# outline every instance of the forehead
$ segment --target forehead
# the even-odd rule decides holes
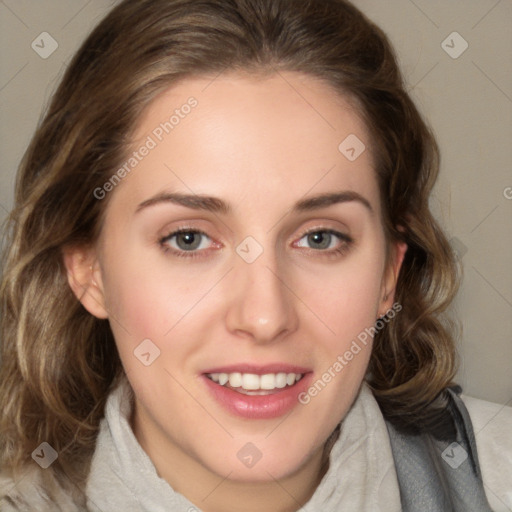
[[[341,188],[358,191],[378,202],[378,191],[373,169],[368,132],[352,102],[318,79],[292,72],[281,72],[268,77],[235,74],[187,79],[169,88],[154,100],[140,118],[135,131],[133,150],[151,141],[152,149],[143,157],[123,185],[133,201],[143,200],[158,187],[178,188],[182,191],[219,196],[227,200],[279,191],[279,200],[296,199],[310,191],[317,193]]]

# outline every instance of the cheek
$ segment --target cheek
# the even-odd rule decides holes
[[[323,324],[324,332],[332,334],[327,336],[327,344],[331,350],[339,350],[366,329],[374,325],[377,318],[381,289],[382,274],[384,265],[378,251],[368,251],[368,253],[355,255],[339,265],[323,269],[313,275],[305,276],[300,282],[301,295],[312,312]]]
[[[171,327],[172,323],[178,316],[177,305],[173,298],[172,291],[167,289],[162,282],[158,283],[140,267],[132,271],[119,267],[110,274],[108,282],[105,287],[105,295],[114,328],[124,327],[125,334],[129,333],[135,337],[160,337]]]
[[[317,318],[310,316],[309,327],[310,338],[316,341],[315,348],[319,372],[300,400],[310,416],[332,428],[347,412],[365,375],[371,354],[375,321],[377,316],[383,267],[383,261],[376,249],[365,254],[360,254],[354,260],[338,266],[336,271],[330,270],[328,275],[318,275],[308,283],[317,282],[316,286],[309,285],[307,295],[307,303]],[[303,293],[305,293],[307,283],[303,281]]]
[[[158,349],[149,344],[150,351],[154,350],[160,355],[151,366],[153,370],[158,367],[173,368],[178,364],[183,367],[205,339],[213,318],[218,318],[218,308],[222,301],[211,299],[216,294],[211,292],[219,280],[216,270],[209,272],[178,264],[171,265],[164,255],[152,258],[126,255],[122,261],[106,258],[104,289],[110,316],[110,323],[121,359],[127,373],[138,375],[146,370],[134,356],[143,349],[138,348],[149,339]],[[144,380],[151,381],[161,374],[153,371],[144,373]]]
[[[108,258],[105,273],[109,277],[104,283],[104,289],[109,311],[116,320],[124,326],[125,330],[139,336],[160,338],[166,335],[177,323],[191,312],[215,281],[213,276],[200,271],[192,272],[183,265],[170,264],[164,255],[146,255],[137,253],[118,261],[113,258]]]

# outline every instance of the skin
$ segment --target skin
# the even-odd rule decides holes
[[[136,397],[131,421],[135,435],[162,477],[199,507],[207,512],[243,510],[294,511],[310,498],[326,468],[322,466],[322,449],[328,437],[353,403],[365,374],[371,351],[371,342],[307,405],[297,405],[286,418],[248,420],[234,416],[211,398],[200,376],[209,367],[248,362],[259,364],[283,362],[312,368],[316,380],[349,348],[352,341],[391,307],[405,245],[393,245],[388,264],[378,191],[366,128],[351,105],[323,82],[299,74],[285,73],[264,78],[236,74],[186,80],[156,98],[137,125],[134,148],[138,147],[153,130],[192,95],[199,105],[170,132],[110,194],[103,229],[96,247],[68,249],[65,256],[70,285],[87,309],[98,318],[109,318],[123,365]],[[137,212],[139,204],[165,191],[218,197],[229,205],[230,212],[209,212],[162,201]],[[291,210],[297,201],[335,191],[355,191],[369,202],[371,211],[359,201],[349,201],[303,212]],[[177,256],[177,239],[160,240],[180,228],[202,230],[209,236],[202,239],[195,258]],[[150,366],[144,366],[132,353],[142,340],[150,338],[162,353]],[[337,148],[349,134],[356,134],[368,148],[352,163]],[[236,253],[237,246],[250,235],[263,247],[263,253],[250,265]],[[323,250],[306,235],[307,231],[334,230],[352,238],[352,244],[334,236]],[[252,469],[241,463],[236,454],[248,441],[256,445],[263,457]]]

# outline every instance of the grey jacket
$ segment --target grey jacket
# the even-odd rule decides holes
[[[467,410],[459,395],[461,391],[460,387],[448,388],[449,400],[448,410],[454,421],[457,433],[455,437],[448,442],[441,442],[428,435],[405,435],[398,432],[390,423],[386,422],[389,434],[400,489],[403,512],[492,512],[485,495],[472,424]]]

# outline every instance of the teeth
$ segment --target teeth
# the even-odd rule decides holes
[[[291,386],[300,380],[304,374],[288,373],[281,372],[276,374],[268,374],[260,375],[245,373],[234,372],[229,374],[225,373],[213,373],[207,375],[211,380],[223,386],[229,383],[229,386],[235,388],[241,388],[248,391],[281,389],[287,386]]]
[[[233,373],[229,374],[229,383],[231,387],[241,387],[242,385],[242,374],[240,373]]]
[[[276,387],[279,388],[283,388],[286,386],[286,382],[287,376],[285,373],[278,373],[276,376]]]
[[[252,374],[243,374],[241,381],[241,386],[242,388],[246,390],[256,390],[260,389],[260,378],[258,375]],[[236,387],[240,387],[240,386],[233,386]],[[230,379],[230,383],[231,385],[231,381]]]
[[[271,390],[275,388],[275,375],[273,374],[265,374],[261,376],[260,377],[260,388],[264,390]]]

